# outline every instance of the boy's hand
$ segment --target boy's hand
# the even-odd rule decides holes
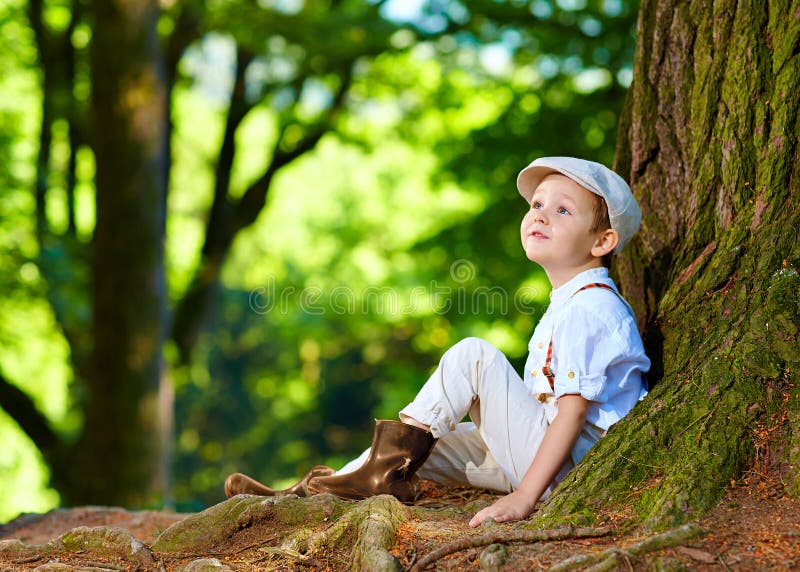
[[[490,506],[485,508],[480,511],[470,520],[469,525],[474,528],[478,526],[486,519],[492,519],[496,522],[506,522],[524,519],[533,513],[536,501],[526,494],[518,490],[511,493],[501,498]]]

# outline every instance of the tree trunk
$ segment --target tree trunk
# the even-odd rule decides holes
[[[75,471],[87,477],[70,479],[78,484],[66,502],[85,502],[139,506],[155,503],[163,492],[157,489],[159,454],[158,396],[162,365],[161,349],[164,338],[165,291],[163,266],[165,227],[166,108],[164,75],[156,32],[158,5],[157,0],[95,0],[92,4],[94,19],[91,56],[93,95],[92,118],[96,160],[97,216],[93,247],[94,360],[90,380],[81,458],[75,463]]]
[[[800,493],[800,417],[798,323],[800,196],[797,191],[800,76],[800,1],[693,2],[644,0],[641,7],[634,79],[618,144],[617,168],[628,177],[645,214],[639,236],[615,264],[623,289],[638,312],[654,367],[649,381],[657,383],[651,393],[627,419],[615,426],[545,506],[544,518],[576,512],[590,514],[594,505],[633,504],[639,518],[653,528],[661,528],[696,517],[716,503],[726,485],[738,478],[754,459],[782,461],[789,492]]]

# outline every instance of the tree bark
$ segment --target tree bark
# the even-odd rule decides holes
[[[95,18],[91,51],[93,98],[93,142],[96,156],[97,218],[93,246],[94,355],[81,449],[84,453],[74,466],[86,477],[71,479],[78,485],[67,502],[86,502],[140,506],[155,503],[163,492],[156,489],[159,456],[158,396],[162,365],[161,347],[164,339],[165,293],[163,261],[165,230],[166,105],[163,67],[156,31],[158,4],[156,0],[95,0],[92,4]]]
[[[53,118],[53,105],[52,101],[53,87],[53,76],[50,49],[50,42],[43,23],[43,0],[31,0],[28,6],[28,16],[34,35],[39,53],[40,70],[42,78],[42,115],[40,125],[40,138],[37,156],[34,192],[36,208],[36,224],[37,238],[41,241],[47,229],[46,206],[47,180],[49,171],[51,137],[51,130]]]
[[[183,361],[188,362],[201,328],[210,311],[217,281],[226,255],[231,245],[236,232],[229,232],[235,207],[229,199],[230,184],[236,150],[235,136],[238,128],[246,116],[255,106],[255,102],[248,102],[245,97],[245,76],[247,68],[254,58],[252,54],[237,46],[234,79],[223,136],[214,171],[214,195],[202,249],[200,265],[190,286],[176,309],[171,334],[176,343]]]
[[[771,452],[784,461],[789,492],[797,493],[800,441],[797,423],[800,401],[797,372],[800,365],[799,329],[800,199],[798,192],[798,109],[800,105],[800,1],[693,2],[645,0],[641,7],[633,83],[620,135],[616,168],[628,177],[643,210],[643,224],[637,238],[615,264],[624,292],[636,308],[654,366],[655,388],[630,416],[615,426],[560,488],[542,512],[543,519],[576,512],[589,515],[597,504],[633,504],[640,518],[653,528],[664,528],[698,516],[717,502],[725,485],[738,478],[757,455]],[[775,429],[784,437],[768,444],[757,439],[756,428]]]

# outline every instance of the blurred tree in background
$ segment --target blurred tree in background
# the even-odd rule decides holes
[[[2,62],[0,243],[0,407],[1,470],[0,519],[22,510],[41,510],[58,502],[46,475],[64,503],[150,504],[171,502],[195,508],[221,499],[224,474],[241,469],[271,481],[295,475],[318,462],[340,463],[368,444],[372,417],[395,417],[446,347],[465,335],[482,335],[519,360],[547,293],[546,279],[520,255],[517,224],[525,208],[514,188],[515,173],[538,154],[572,154],[612,163],[618,113],[631,76],[636,5],[619,0],[451,1],[164,1],[148,20],[152,2],[128,3],[126,29],[158,36],[158,46],[150,52],[114,26],[116,2],[69,0],[10,0],[0,11]],[[155,92],[124,80],[126,71],[152,64]],[[150,141],[127,140],[113,114],[121,109]],[[142,370],[142,342],[164,339],[164,368],[157,350]],[[151,153],[152,170],[125,170],[139,158],[134,146]],[[148,260],[151,282],[136,282],[133,260]],[[154,308],[158,319],[142,337],[135,331]],[[164,263],[148,231],[164,231]],[[161,279],[166,283],[166,298],[146,300]],[[163,119],[146,111],[148,105],[163,105]],[[126,255],[115,249],[121,244],[138,245]],[[149,372],[131,382],[132,369]],[[49,469],[43,473],[35,449]],[[130,478],[134,465],[146,470]]]

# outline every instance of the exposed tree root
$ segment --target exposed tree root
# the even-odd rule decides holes
[[[158,538],[152,546],[154,552],[172,557],[193,555],[202,556],[214,553],[240,531],[269,521],[283,527],[302,526],[337,518],[350,504],[328,495],[321,495],[308,499],[301,499],[294,497],[263,497],[248,495],[239,495],[188,517],[166,529]]]
[[[361,521],[358,531],[358,539],[354,548],[353,565],[354,570],[386,571],[393,570],[402,570],[399,563],[388,551],[394,544],[397,532],[400,526],[408,517],[408,510],[394,497],[387,495],[382,495],[362,502],[367,516]]]
[[[368,570],[378,572],[396,572],[402,567],[390,553],[400,526],[411,514],[409,509],[390,495],[377,496],[355,503],[339,499],[330,495],[319,495],[306,499],[240,495],[177,522],[161,533],[153,544],[152,550],[123,529],[111,527],[78,527],[43,545],[28,545],[14,539],[0,541],[0,563],[29,564],[67,554],[99,569],[113,569],[121,559],[120,569],[134,569],[146,572],[164,572],[164,562],[190,561],[191,570],[229,569],[213,556],[235,557],[237,563],[250,566],[266,560],[289,562],[291,567],[329,568],[327,561],[337,560],[336,569]],[[348,554],[350,563],[337,557],[342,554]],[[114,561],[100,564],[102,558]],[[276,541],[280,546],[269,546]]]
[[[302,554],[293,550],[277,547],[263,547],[258,550],[267,554],[267,556],[263,558],[248,562],[251,565],[266,559],[273,555],[275,555],[292,560],[293,564],[297,564],[310,567],[314,567],[320,570],[326,569],[327,567],[324,563],[306,554]]]
[[[596,554],[580,555],[568,558],[550,568],[547,572],[562,572],[571,570],[582,569],[593,572],[597,572],[615,569],[624,561],[630,558],[634,558],[650,552],[680,545],[703,534],[704,530],[694,523],[690,523],[666,532],[652,536],[623,549],[614,547]]]
[[[156,559],[150,549],[125,530],[116,527],[102,526],[100,527],[77,527],[63,534],[56,539],[40,545],[27,545],[18,540],[0,541],[0,556],[8,559],[15,564],[22,564],[34,562],[65,552],[79,553],[89,559],[108,557],[121,559],[136,569],[146,571],[159,571],[164,569],[162,563]]]
[[[361,501],[344,514],[337,522],[323,532],[311,536],[306,542],[308,553],[313,553],[325,547],[338,545],[345,538],[355,538],[355,543],[353,548],[352,565],[353,570],[388,571],[398,570],[401,568],[397,560],[388,552],[394,543],[398,528],[409,516],[409,510],[391,495],[380,495]]]
[[[612,531],[612,527],[584,528],[565,527],[551,530],[524,530],[496,531],[476,537],[467,537],[443,546],[422,558],[411,568],[409,572],[420,572],[438,560],[450,554],[463,550],[485,546],[496,543],[525,542],[529,543],[577,538],[588,538],[609,535]]]

